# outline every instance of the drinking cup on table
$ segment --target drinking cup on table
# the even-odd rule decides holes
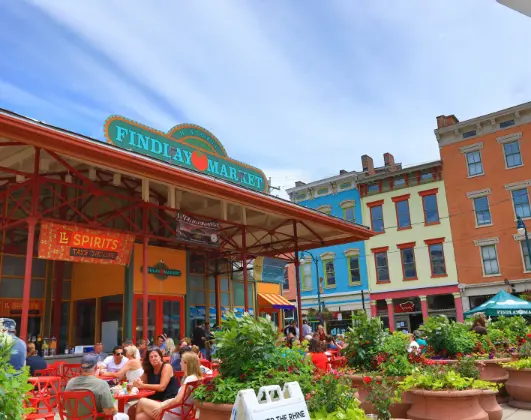
[[[127,390],[128,394],[131,394],[133,389],[133,384],[132,382],[128,382],[127,385]]]

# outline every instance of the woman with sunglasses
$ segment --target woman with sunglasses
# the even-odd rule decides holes
[[[165,415],[163,419],[187,418],[188,412],[182,413],[181,407],[174,407],[181,404],[185,396],[186,384],[199,381],[203,378],[200,367],[200,362],[198,356],[190,351],[183,354],[181,362],[185,374],[185,378],[176,397],[162,402],[155,401],[143,398],[138,402],[135,420],[158,420],[163,409],[172,406],[175,408],[170,409],[171,414]],[[192,397],[189,395],[186,401],[187,406],[192,404]]]

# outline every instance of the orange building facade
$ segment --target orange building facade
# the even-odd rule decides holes
[[[531,102],[469,120],[460,122],[454,115],[437,117],[437,128],[435,132],[440,149],[456,261],[465,311],[478,306],[500,290],[508,288],[514,293],[520,293],[531,288],[531,264],[524,234],[518,233],[516,225],[518,216],[531,228],[530,188],[531,182]]]

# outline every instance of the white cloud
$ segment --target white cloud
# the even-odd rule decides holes
[[[531,21],[493,2],[455,0],[439,3],[417,0],[397,1],[308,0],[303,7],[281,0],[263,2],[203,1],[176,1],[155,3],[93,0],[89,2],[27,0],[68,30],[68,34],[50,34],[60,46],[50,57],[48,51],[33,52],[41,63],[64,77],[64,90],[93,100],[90,105],[68,98],[73,113],[88,114],[92,120],[109,113],[121,113],[165,131],[179,122],[193,122],[211,130],[224,144],[230,156],[263,168],[275,183],[291,187],[296,180],[309,181],[337,173],[341,169],[360,169],[360,155],[368,153],[381,165],[383,152],[392,152],[397,160],[409,165],[438,158],[438,148],[433,133],[436,115],[454,112],[461,120],[526,101],[531,89],[526,81],[531,68],[531,57],[525,40],[531,38]]]

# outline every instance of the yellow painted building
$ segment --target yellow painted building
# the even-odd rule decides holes
[[[362,198],[363,223],[378,234],[365,242],[365,253],[367,262],[372,315],[380,315],[392,330],[414,330],[431,314],[445,314],[451,318],[462,319],[462,311],[448,209],[440,161],[402,169],[401,164],[395,164],[392,155],[385,154],[385,167],[375,169],[371,157],[363,156],[364,173],[358,177],[358,185]]]

